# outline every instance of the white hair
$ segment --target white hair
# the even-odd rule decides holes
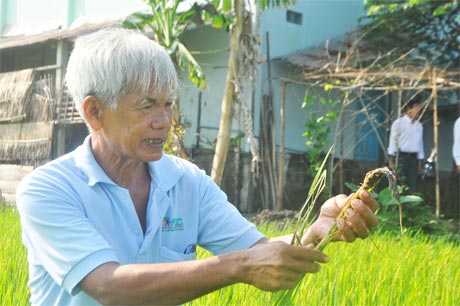
[[[80,37],[76,41],[71,55],[69,59],[65,79],[68,89],[73,98],[76,107],[82,116],[82,103],[86,96],[93,95],[112,109],[116,109],[119,99],[130,93],[147,94],[153,85],[154,94],[166,93],[169,98],[174,99],[178,88],[177,74],[173,63],[164,48],[138,31],[130,30],[119,27],[108,27],[93,33]]]

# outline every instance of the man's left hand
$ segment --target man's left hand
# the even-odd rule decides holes
[[[347,217],[337,219],[342,209],[353,195],[347,196],[342,194],[329,199],[325,202],[321,208],[320,214],[318,218],[312,225],[310,229],[301,241],[303,245],[315,244],[328,234],[336,219],[337,221],[339,230],[333,240],[341,240],[349,242],[353,242],[357,238],[366,238],[370,233],[371,229],[377,226],[379,221],[375,213],[378,207],[376,200],[366,191],[361,191],[358,198],[352,201],[351,207],[347,209],[345,215]]]

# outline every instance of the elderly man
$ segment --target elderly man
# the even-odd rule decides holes
[[[223,193],[205,173],[189,162],[163,153],[163,148],[171,124],[172,106],[178,88],[175,67],[164,49],[140,33],[119,28],[108,28],[78,39],[68,63],[66,82],[76,104],[90,131],[84,143],[74,151],[35,170],[23,180],[18,188],[18,205],[23,231],[23,240],[27,248],[30,274],[31,304],[37,305],[146,304],[179,304],[231,284],[246,283],[268,291],[292,288],[304,274],[319,272],[320,264],[328,262],[328,257],[311,246],[329,230],[346,199],[343,195],[332,198],[323,205],[320,216],[302,238],[303,247],[289,245],[290,237],[267,238],[239,214]],[[374,213],[377,207],[375,200],[364,191],[353,204],[336,240],[354,241],[357,237],[365,238],[378,221]],[[196,260],[197,244],[216,255],[205,259]]]

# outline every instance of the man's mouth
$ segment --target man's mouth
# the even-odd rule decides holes
[[[163,138],[148,138],[150,139],[145,139],[144,142],[150,145],[163,145],[165,141]]]

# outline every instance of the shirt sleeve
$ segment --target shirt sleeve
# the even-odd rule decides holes
[[[419,160],[423,160],[425,156],[424,148],[423,133],[423,126],[420,122],[419,124],[419,127],[420,131],[418,137],[419,137],[418,144],[418,149],[417,153],[418,157]]]
[[[104,263],[118,260],[114,250],[89,222],[85,216],[84,210],[79,206],[77,197],[72,190],[63,188],[62,180],[47,172],[39,174],[35,172],[20,183],[17,192],[17,205],[20,215],[23,234],[23,240],[28,250],[29,261],[32,260],[35,265],[42,266],[55,282],[71,294],[79,293],[78,283],[95,268]]]
[[[454,137],[453,142],[454,140],[452,152],[455,163],[458,166],[460,166],[460,118],[458,118],[455,123],[454,125],[454,129],[453,134]]]
[[[225,194],[212,180],[209,176],[203,176],[200,188],[201,194],[203,195],[200,208],[199,245],[208,250],[214,254],[222,254],[249,248],[265,236],[257,230],[256,226],[251,223],[239,213],[235,206],[229,203]]]
[[[392,124],[390,129],[389,144],[388,151],[388,155],[395,156],[396,152],[396,138],[397,132],[398,120],[395,120]]]

